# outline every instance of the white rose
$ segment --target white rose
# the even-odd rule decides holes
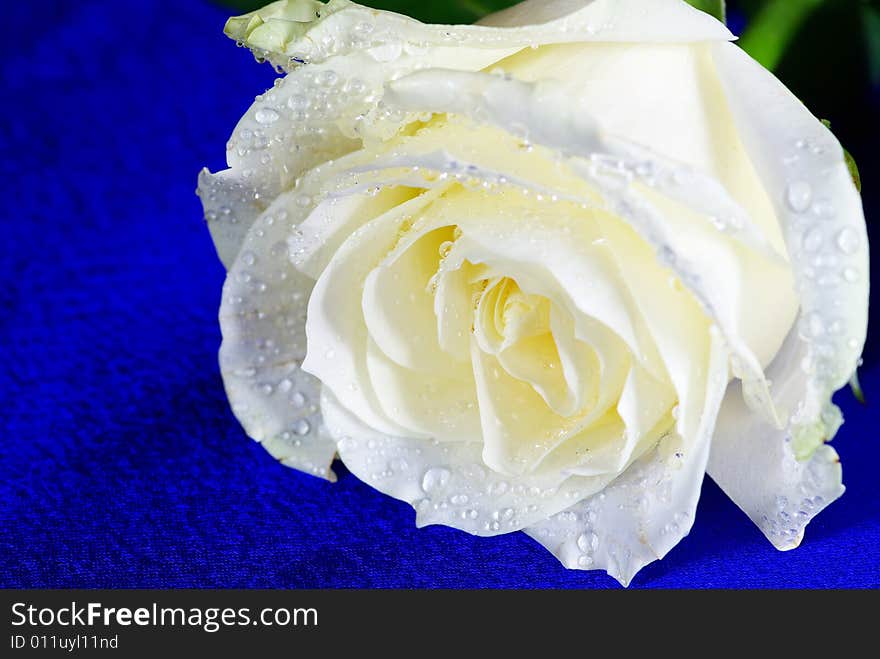
[[[343,1],[284,0],[229,22],[226,32],[287,73],[244,114],[228,145],[228,170],[201,176],[199,189],[219,255],[228,268],[220,315],[222,330],[221,367],[232,407],[248,433],[286,465],[331,479],[334,455],[365,483],[415,506],[418,525],[445,524],[482,536],[524,530],[571,568],[603,569],[626,585],[642,566],[666,554],[690,529],[706,471],[780,549],[796,547],[810,518],[843,492],[837,454],[826,444],[842,421],[829,396],[850,379],[864,343],[867,316],[868,252],[862,207],[837,140],[775,78],[736,47],[724,25],[680,0],[530,0],[469,27],[432,25]]]

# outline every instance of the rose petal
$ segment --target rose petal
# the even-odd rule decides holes
[[[373,428],[395,435],[405,434],[405,430],[393,421],[383,412],[370,381],[366,360],[368,332],[362,309],[362,286],[368,275],[394,247],[401,227],[411,215],[431,203],[443,190],[428,190],[418,197],[396,207],[353,232],[335,254],[316,285],[308,304],[306,331],[308,338],[308,352],[303,368],[321,380],[345,406]]]
[[[533,524],[569,506],[572,502],[601,490],[611,477],[569,477],[557,470],[517,478],[500,474],[486,468],[481,455],[481,442],[440,442],[396,436],[378,432],[366,426],[337,401],[329,389],[325,389],[321,405],[328,432],[339,439],[339,456],[353,474],[379,491],[412,504],[417,511],[417,525],[444,524],[481,536],[488,536],[511,532]]]
[[[224,266],[229,269],[238,253],[245,236],[256,218],[265,210],[266,203],[251,183],[230,169],[212,175],[207,169],[202,169],[198,179],[198,193],[202,201],[205,218],[219,259]]]
[[[313,282],[295,270],[289,261],[285,239],[289,227],[286,221],[285,199],[280,199],[257,219],[245,238],[243,247],[230,267],[224,287],[220,311],[220,322],[223,338],[220,354],[220,367],[232,408],[248,435],[261,442],[270,453],[286,465],[333,480],[329,466],[336,451],[334,440],[321,430],[319,404],[320,381],[298,369],[306,351],[304,324],[305,310]]]
[[[580,174],[598,188],[606,200],[609,210],[630,224],[649,243],[656,246],[662,261],[675,272],[701,303],[706,313],[717,322],[734,355],[734,374],[744,380],[744,388],[751,407],[759,410],[777,426],[781,423],[755,350],[744,337],[766,339],[768,343],[780,345],[793,319],[796,301],[791,290],[786,296],[785,271],[775,260],[767,260],[765,254],[750,252],[755,259],[739,264],[739,255],[719,240],[697,245],[691,242],[692,233],[675,230],[679,213],[663,213],[652,205],[652,192],[625,185],[609,177],[598,168],[573,161]],[[639,167],[614,155],[612,146],[605,143],[603,134],[589,114],[570,105],[562,87],[552,83],[532,84],[485,74],[428,70],[407,76],[394,82],[386,99],[406,109],[430,108],[477,117],[510,131],[525,129],[535,142],[581,158],[611,160],[611,170],[624,174]],[[731,287],[737,288],[739,281],[731,269],[736,265],[741,274],[756,266],[774,268],[776,276],[766,281],[783,283],[780,296],[768,295],[758,299],[774,303],[771,315],[779,321],[772,331],[744,331],[756,327],[755,316],[763,318],[737,294],[731,294]],[[726,249],[727,269],[718,268],[703,248],[707,243],[713,247],[712,257],[719,255],[718,248]],[[701,181],[691,176],[690,185],[700,185]]]
[[[471,49],[467,54],[451,49],[453,54],[431,51],[418,57],[400,56],[381,63],[361,51],[335,57],[331,62],[300,68],[275,81],[274,86],[258,97],[238,123],[227,145],[227,162],[229,169],[213,174],[206,170],[200,174],[198,190],[221,261],[228,267],[238,250],[245,234],[259,214],[281,193],[291,189],[299,177],[316,166],[342,157],[360,148],[364,139],[379,134],[389,138],[410,120],[406,116],[392,122],[377,116],[376,109],[382,96],[385,81],[427,65],[455,66],[465,70],[478,70],[515,51],[510,49]]]
[[[366,362],[371,386],[381,408],[386,415],[414,436],[429,437],[437,440],[454,442],[471,441],[480,436],[480,419],[476,407],[476,392],[470,367],[457,378],[414,371],[401,367],[388,358],[370,339],[367,346]]]
[[[835,138],[778,80],[736,47],[718,47],[713,50],[720,78],[739,131],[750,156],[765,185],[783,227],[801,298],[801,342],[791,336],[792,350],[799,358],[786,360],[786,370],[780,368],[773,379],[777,391],[796,389],[798,394],[788,394],[789,404],[781,406],[791,417],[794,455],[804,460],[834,432],[826,422],[832,393],[846,383],[854,370],[866,337],[868,285],[868,244],[861,201],[844,162],[843,150]]]
[[[435,296],[430,289],[431,281],[439,266],[441,246],[453,239],[453,228],[447,227],[422,234],[412,243],[406,242],[394,250],[368,274],[364,282],[361,310],[370,336],[380,350],[397,364],[408,369],[439,376],[461,378],[469,375],[469,364],[452,359],[440,348],[437,332],[437,318],[434,311]]]
[[[295,0],[291,2],[276,2],[256,11],[229,20],[226,27],[227,34],[278,66],[294,67],[303,62],[317,62],[356,50],[364,50],[380,61],[407,56],[418,58],[441,52],[447,59],[471,61],[475,51],[492,51],[508,48],[518,49],[534,45],[573,42],[682,42],[733,39],[732,34],[717,20],[676,0],[561,0],[528,2],[487,17],[477,25],[426,25],[403,15],[379,11],[342,0],[332,0],[326,5],[317,5],[311,0]]]
[[[807,460],[798,460],[794,452],[790,431],[773,428],[749,410],[744,403],[738,383],[734,383],[724,400],[719,417],[707,471],[729,497],[747,514],[777,549],[786,550],[796,548],[803,538],[805,528],[815,515],[843,494],[842,471],[837,454],[831,446],[823,445],[816,448]],[[831,413],[827,423],[832,427],[840,424],[840,417]]]
[[[791,549],[801,543],[806,525],[818,512],[843,493],[841,468],[835,451],[821,441],[832,438],[841,422],[840,413],[830,400],[831,393],[846,381],[864,344],[867,317],[867,241],[860,201],[847,171],[840,146],[830,133],[774,78],[737,49],[718,49],[715,53],[721,79],[744,140],[783,221],[802,296],[801,319],[768,369],[774,397],[790,423],[782,430],[768,426],[743,407],[737,387],[731,387],[723,406],[709,464],[709,474],[779,549]]]
[[[642,567],[662,557],[688,533],[693,522],[715,421],[728,380],[727,353],[719,332],[713,330],[704,389],[706,393],[697,430],[693,435],[665,442],[639,460],[603,491],[546,520],[526,529],[527,533],[551,551],[566,567],[574,569],[602,569],[626,586]]]

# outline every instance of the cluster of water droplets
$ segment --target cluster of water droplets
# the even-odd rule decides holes
[[[789,229],[795,266],[799,271],[798,284],[801,295],[816,301],[807,308],[800,318],[798,332],[811,348],[801,361],[801,367],[806,374],[825,379],[836,380],[849,375],[840,372],[841,355],[849,354],[855,356],[861,348],[861,339],[846,334],[855,328],[847,327],[845,307],[848,287],[863,285],[862,280],[868,274],[861,271],[860,255],[864,247],[862,234],[847,222],[848,218],[841,217],[832,199],[823,195],[822,185],[797,176],[797,172],[812,159],[821,159],[824,155],[824,148],[817,143],[801,139],[793,144],[792,153],[783,160],[795,175],[785,188],[785,204],[794,217]]]
[[[666,535],[671,546],[689,527],[692,509],[675,510],[676,503],[672,498],[672,483],[683,456],[679,448],[669,452],[661,441],[661,448],[648,453],[608,487],[529,529],[529,533],[554,553],[568,568],[579,569],[605,568],[612,576],[625,581],[642,565],[657,558],[648,544],[661,543]],[[680,445],[676,440],[665,443]]]
[[[566,479],[557,474],[552,477],[504,475],[487,467],[482,459],[482,447],[479,442],[450,444],[437,441],[387,437],[375,434],[367,436],[343,436],[338,443],[340,457],[360,478],[381,491],[392,492],[410,501],[417,513],[417,520],[420,525],[440,523],[480,535],[492,535],[514,531],[539,522],[553,513],[569,506],[595,491],[596,482],[577,477]]]
[[[786,482],[793,484],[779,493],[763,508],[764,512],[755,521],[775,546],[785,550],[795,547],[801,542],[805,528],[812,518],[840,494],[832,489],[840,479],[826,473],[830,469],[838,469],[836,456],[830,458],[823,453],[806,462],[798,461],[790,450],[786,450],[783,454],[782,471],[787,475]],[[831,452],[829,447],[823,447],[819,450]]]
[[[616,31],[618,26],[611,20],[586,21],[576,12],[543,25],[541,30],[515,30],[476,25],[427,25],[401,15],[384,12],[378,20],[374,10],[341,0],[332,0],[315,8],[312,22],[304,22],[302,15],[285,15],[286,7],[275,13],[261,13],[266,22],[280,21],[285,26],[270,32],[273,42],[281,34],[288,32],[286,39],[265,49],[265,39],[248,31],[235,35],[237,46],[250,48],[258,62],[269,62],[279,73],[293,71],[307,64],[313,65],[355,52],[366,52],[377,62],[393,61],[404,56],[418,57],[431,50],[460,47],[482,49],[537,48],[541,45],[583,41],[585,37],[591,40],[600,40],[603,33]],[[262,32],[267,26],[261,24],[255,28]],[[287,32],[293,21],[297,28]]]

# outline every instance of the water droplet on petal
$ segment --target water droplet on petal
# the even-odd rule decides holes
[[[293,94],[288,98],[287,102],[287,106],[292,110],[299,111],[303,110],[307,108],[309,104],[309,99],[303,94]]]
[[[810,207],[812,200],[812,189],[810,185],[803,181],[796,181],[789,184],[786,193],[786,199],[789,206],[795,213],[801,213],[805,211]]]
[[[845,254],[852,254],[857,251],[861,243],[858,233],[851,227],[844,227],[839,233],[837,239],[838,248]]]
[[[443,489],[448,483],[451,475],[449,470],[444,468],[435,467],[427,470],[424,475],[422,481],[422,488],[428,495]]]
[[[802,332],[808,338],[821,336],[825,331],[825,327],[824,322],[820,314],[816,312],[811,312],[805,316],[802,322],[803,323]]]
[[[279,113],[275,110],[271,108],[261,108],[255,112],[254,119],[261,124],[269,124],[273,123],[279,119]]]
[[[810,252],[815,252],[821,247],[823,240],[823,234],[821,229],[817,227],[814,227],[805,234],[803,240],[803,246],[805,251]]]

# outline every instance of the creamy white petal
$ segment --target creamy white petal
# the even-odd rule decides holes
[[[368,332],[375,345],[393,361],[402,367],[424,373],[447,377],[461,377],[469,372],[469,364],[453,359],[440,347],[437,332],[437,320],[434,310],[434,295],[429,285],[439,266],[442,246],[453,238],[453,227],[444,227],[419,235],[417,240],[400,245],[370,271],[363,282],[362,313]]]
[[[599,233],[593,234],[592,223],[577,214],[566,215],[563,211],[534,204],[526,207],[506,206],[499,199],[472,194],[468,196],[468,207],[472,214],[457,223],[463,234],[454,248],[460,258],[492,267],[497,272],[515,274],[519,287],[528,293],[546,296],[572,316],[576,326],[585,318],[595,319],[611,329],[625,342],[636,357],[652,370],[661,369],[654,344],[622,280],[622,274],[605,250]],[[444,206],[437,205],[438,213],[444,213]],[[516,200],[517,194],[510,191],[509,196]]]
[[[348,236],[361,226],[380,215],[420,194],[424,190],[403,186],[388,187],[369,193],[338,195],[328,196],[319,202],[288,238],[293,262],[300,271],[316,280],[332,257]],[[322,174],[318,176],[307,176],[299,187],[302,191],[297,199],[303,199],[310,191],[317,196],[326,193],[328,185],[332,187],[333,176]]]
[[[581,409],[590,402],[599,398],[601,394],[602,355],[598,354],[594,346],[577,338],[575,320],[562,309],[554,305],[551,310],[551,329],[567,386],[571,410]]]
[[[553,0],[549,2],[529,2],[487,17],[477,25],[426,25],[402,15],[370,9],[344,0],[332,0],[326,5],[318,5],[311,0],[281,0],[249,14],[230,19],[226,27],[227,34],[254,50],[257,55],[283,67],[293,67],[302,62],[319,62],[333,56],[359,50],[369,53],[379,61],[409,56],[415,58],[436,52],[443,53],[454,64],[457,59],[471,62],[475,53],[536,45],[572,42],[682,42],[733,39],[722,23],[678,0]]]
[[[368,331],[362,310],[363,284],[370,272],[395,248],[400,230],[410,217],[435,199],[440,190],[428,190],[420,196],[396,207],[353,232],[338,250],[318,281],[309,300],[306,324],[308,352],[302,368],[321,380],[347,408],[372,427],[390,434],[405,434],[405,429],[392,421],[382,410],[371,384],[366,362]]]
[[[483,460],[491,469],[508,474],[524,474],[533,468],[560,440],[560,436],[567,436],[581,420],[583,414],[564,417],[555,412],[531,383],[514,377],[502,366],[497,357],[480,349],[474,339],[471,356],[476,384],[477,402],[482,421]]]
[[[637,169],[638,163],[628,163],[611,152],[603,134],[586,109],[570,106],[564,88],[551,82],[530,83],[479,73],[423,71],[393,82],[386,99],[406,109],[434,108],[480,119],[512,131],[525,131],[534,141],[562,152],[595,161],[589,166],[573,161],[582,177],[594,184],[604,196],[609,210],[635,228],[644,240],[657,247],[661,261],[677,274],[720,327],[735,358],[734,371],[743,380],[750,405],[767,416],[775,425],[781,425],[762,369],[762,364],[740,331],[741,308],[739,296],[730,296],[727,290],[735,280],[711,265],[707,271],[703,262],[707,255],[689,245],[689,235],[673,229],[670,223],[675,217],[660,212],[650,203],[650,193],[642,194],[627,183],[632,177],[609,177],[594,164],[609,159],[616,165],[609,169],[617,176]],[[782,300],[786,302],[780,309],[791,316],[787,325],[784,318],[780,321],[776,341],[781,344],[794,314],[793,294]],[[700,181],[692,178],[690,184],[699,185]],[[727,259],[731,265],[735,262],[732,256]]]
[[[709,474],[731,499],[750,517],[777,549],[785,550],[797,547],[803,538],[805,528],[815,515],[843,494],[842,471],[837,454],[830,445],[822,445],[815,449],[809,458],[798,460],[794,452],[790,430],[776,429],[751,412],[744,403],[739,383],[734,383],[725,398],[719,417],[708,466]],[[833,429],[840,425],[841,419],[835,408],[829,409],[823,422]]]
[[[647,435],[670,411],[677,399],[675,392],[667,383],[658,381],[638,364],[634,364],[631,368],[616,408],[625,426],[625,441],[622,453],[625,457],[618,468],[623,468],[626,460],[639,441]]]
[[[602,569],[626,586],[642,567],[662,557],[688,533],[693,523],[717,414],[728,381],[727,352],[719,332],[713,330],[708,367],[704,380],[706,396],[702,402],[699,426],[692,436],[680,438],[671,437],[639,460],[603,491],[540,523],[526,529],[527,533],[556,555],[566,567],[574,569]]]
[[[339,439],[339,457],[353,474],[381,492],[412,504],[416,510],[417,525],[445,524],[483,537],[511,532],[536,523],[565,508],[581,498],[600,491],[611,480],[608,476],[586,477],[568,477],[556,470],[520,478],[503,475],[488,469],[482,459],[480,442],[446,442],[428,441],[380,433],[368,427],[338,402],[329,390],[325,388],[321,405],[328,432]]]
[[[228,267],[237,252],[245,234],[255,219],[279,194],[290,189],[305,172],[358,150],[365,140],[391,137],[412,118],[387,116],[378,111],[385,81],[424,66],[454,66],[464,70],[479,70],[515,51],[502,49],[449,54],[430,50],[416,57],[406,55],[379,62],[371,55],[359,51],[334,57],[331,61],[299,68],[276,80],[272,88],[259,95],[238,123],[227,144],[227,170],[212,174],[206,170],[200,175],[198,190],[221,261]],[[308,195],[304,195],[305,205],[309,204]]]
[[[202,169],[198,179],[198,193],[202,202],[205,218],[220,261],[228,270],[236,257],[247,233],[254,221],[266,208],[266,202],[252,184],[232,170],[228,169],[212,175],[207,169]]]
[[[796,350],[804,358],[792,361],[790,370],[776,374],[776,388],[799,387],[798,406],[788,408],[795,455],[804,460],[833,433],[824,420],[832,393],[847,382],[854,370],[866,337],[868,286],[868,244],[861,201],[845,165],[842,149],[834,137],[778,80],[736,47],[718,47],[713,50],[718,74],[743,141],[777,211],[792,260],[801,299],[801,335],[804,345]]]
[[[481,436],[480,418],[476,405],[476,395],[473,377],[470,367],[457,377],[450,377],[405,369],[393,361],[370,340],[367,347],[366,362],[372,388],[380,406],[387,416],[415,436],[429,437],[444,442],[474,441]]]
[[[635,164],[630,174],[707,216],[728,235],[785,254],[781,233],[771,203],[735,129],[707,44],[640,44],[636,46],[606,43],[555,46],[532,52],[526,50],[497,64],[505,73],[525,82],[553,81],[565,98],[566,107],[575,111],[586,110],[603,131],[603,145],[609,154]]]
[[[286,465],[330,479],[334,478],[329,468],[336,450],[335,441],[322,430],[319,405],[320,382],[299,368],[306,352],[305,321],[306,306],[313,282],[295,270],[289,261],[285,237],[290,227],[283,218],[285,214],[285,199],[280,199],[255,221],[227,275],[220,310],[220,325],[224,337],[220,352],[220,368],[232,408],[248,435],[261,442],[270,453]]]
[[[474,267],[463,263],[459,268],[442,268],[436,280],[435,303],[434,309],[437,320],[438,345],[454,359],[465,361],[469,359],[473,306],[471,283]]]

